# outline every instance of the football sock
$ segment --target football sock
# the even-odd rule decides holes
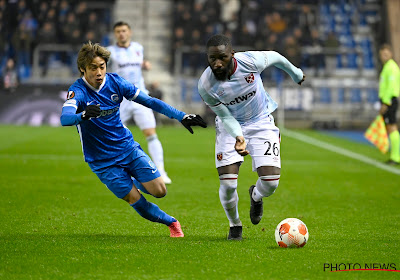
[[[147,201],[143,195],[141,195],[141,198],[136,202],[132,204],[130,204],[138,213],[140,215],[144,218],[153,222],[161,223],[166,225],[168,226],[172,223],[176,221],[177,220],[173,217],[167,214],[163,211],[155,204]]]
[[[133,177],[130,178],[133,180],[133,183],[137,189],[138,189],[143,193],[150,194],[144,186],[137,180]]]
[[[273,194],[278,186],[279,184],[280,175],[271,175],[267,176],[260,176],[256,183],[256,186],[253,191],[252,197],[256,202],[261,201],[262,197],[267,197]]]
[[[159,139],[158,138],[157,134],[153,134],[153,135],[147,137],[146,139],[148,143],[148,151],[152,159],[156,166],[159,170],[162,175],[164,171],[165,173],[164,167],[163,148],[161,143]]]
[[[389,134],[389,136],[391,149],[390,155],[390,159],[396,162],[399,162],[400,160],[400,141],[399,132],[400,131],[396,130]]]
[[[241,226],[242,224],[239,217],[238,208],[238,200],[239,200],[237,192],[237,182],[238,174],[224,174],[219,176],[220,182],[219,194],[220,200],[230,224],[230,227],[235,226]]]

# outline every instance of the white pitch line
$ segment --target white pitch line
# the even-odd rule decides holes
[[[365,156],[351,151],[331,144],[323,142],[317,139],[300,133],[285,129],[281,132],[285,135],[312,145],[328,150],[332,152],[336,153],[352,158],[371,165],[381,169],[395,174],[400,175],[400,169],[382,163],[372,159]]]

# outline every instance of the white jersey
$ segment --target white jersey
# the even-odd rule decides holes
[[[106,48],[111,52],[110,63],[111,71],[116,73],[132,83],[142,91],[148,93],[145,87],[144,79],[142,73],[142,66],[144,58],[143,51],[143,46],[136,42],[131,42],[129,48],[121,47],[117,45],[113,45]]]
[[[221,103],[227,107],[234,118],[241,124],[250,123],[255,122],[267,116],[277,108],[277,103],[266,93],[261,79],[260,74],[268,65],[268,61],[262,52],[242,52],[234,54],[234,72],[228,80],[220,81],[216,79],[210,67],[205,70],[200,79],[198,84],[199,92],[205,102],[210,106],[215,106]]]

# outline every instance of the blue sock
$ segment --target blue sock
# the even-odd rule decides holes
[[[131,177],[133,181],[133,183],[136,187],[138,189],[143,193],[150,194],[144,187],[140,182],[133,177]]]
[[[132,204],[130,204],[142,217],[153,222],[156,222],[164,224],[169,226],[172,223],[176,221],[176,219],[170,216],[163,211],[155,204],[147,201],[143,195],[141,195],[141,198],[136,202]]]

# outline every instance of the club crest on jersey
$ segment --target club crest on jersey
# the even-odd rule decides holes
[[[69,91],[67,94],[67,100],[74,98],[75,94],[74,91]]]
[[[116,103],[117,101],[118,103],[119,99],[118,94],[112,94],[111,96],[111,100]]]
[[[250,74],[249,75],[244,77],[247,83],[253,83],[255,79],[254,74],[252,73]]]
[[[220,161],[223,159],[223,154],[222,153],[218,153],[217,156],[217,160]]]

